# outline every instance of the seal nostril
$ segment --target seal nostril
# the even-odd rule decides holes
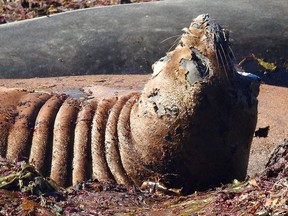
[[[172,136],[170,132],[165,136],[165,140],[169,142],[173,141],[172,140]]]
[[[182,134],[183,132],[183,130],[181,126],[178,126],[175,131],[177,135],[178,134]]]
[[[172,107],[166,107],[164,108],[165,112],[165,114],[168,114],[172,116],[177,116],[179,113],[179,108],[177,106],[173,105]]]

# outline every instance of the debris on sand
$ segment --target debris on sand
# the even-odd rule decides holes
[[[139,214],[168,215],[177,215],[181,214],[186,215],[196,214],[209,215],[213,214],[220,215],[285,215],[288,211],[288,140],[285,140],[273,151],[267,163],[264,171],[242,182],[235,180],[230,184],[226,185],[204,192],[197,192],[188,196],[172,196],[146,193],[136,188],[128,188],[122,185],[117,185],[110,183],[100,183],[96,181],[88,181],[80,183],[75,187],[64,190],[57,187],[43,177],[29,165],[25,163],[13,163],[4,159],[0,159],[0,214],[11,214],[15,215],[36,214],[44,214],[48,215],[61,214],[71,215],[104,214],[128,213]]]

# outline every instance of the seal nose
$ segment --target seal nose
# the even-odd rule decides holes
[[[210,19],[210,15],[208,14],[202,14],[198,16],[197,16],[193,21],[190,26],[191,27],[193,27],[199,29],[206,23],[208,23]]]

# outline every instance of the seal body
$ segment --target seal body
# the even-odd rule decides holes
[[[153,65],[154,72],[151,79],[146,85],[137,103],[133,106],[130,119],[132,148],[134,157],[125,165],[128,175],[139,184],[144,179],[153,177],[164,184],[172,188],[179,188],[179,183],[189,191],[206,189],[236,179],[243,180],[246,176],[250,147],[257,121],[257,96],[259,92],[259,80],[242,75],[234,69],[233,54],[230,47],[227,32],[219,25],[210,19],[208,15],[201,15],[194,20],[189,28],[185,29],[177,47]],[[139,164],[140,170],[129,169],[131,163]]]
[[[175,193],[184,193],[196,190],[201,190],[237,179],[241,180],[245,178],[249,156],[250,147],[257,121],[257,97],[259,89],[259,81],[242,75],[235,70],[227,32],[205,14],[195,18],[190,27],[186,28],[176,48],[154,64],[152,77],[145,86],[143,91],[99,100],[77,100],[63,95],[29,92],[24,90],[2,89],[0,93],[0,127],[2,132],[0,136],[0,156],[13,160],[27,159],[43,174],[49,176],[62,186],[67,186],[92,177],[101,181],[114,181],[120,184],[142,186],[146,190],[151,185]]]

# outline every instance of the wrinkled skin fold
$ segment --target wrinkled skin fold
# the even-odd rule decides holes
[[[195,18],[190,27],[183,29],[184,32],[176,48],[154,64],[152,76],[142,91],[103,99],[74,99],[62,94],[42,93],[17,89],[0,88],[0,155],[11,160],[29,160],[44,176],[49,176],[61,186],[68,186],[93,177],[101,181],[113,181],[118,184],[135,185],[154,192],[159,188],[164,192],[183,194],[206,189],[235,179],[243,180],[246,176],[250,147],[257,121],[257,98],[259,91],[259,81],[256,77],[244,76],[235,70],[227,31],[205,14]]]

